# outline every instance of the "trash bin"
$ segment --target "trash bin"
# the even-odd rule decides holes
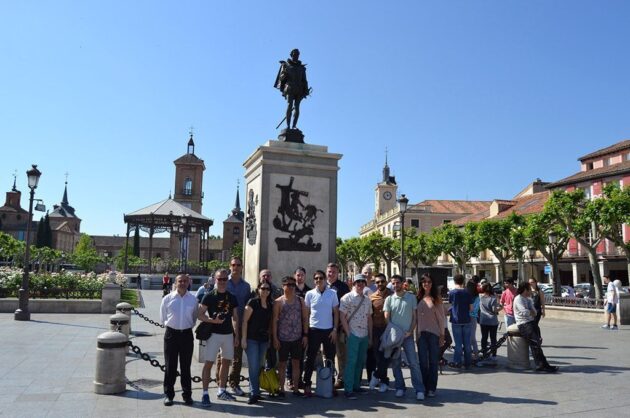
[[[508,335],[507,343],[508,365],[509,368],[520,370],[530,369],[529,350],[529,343],[525,338],[521,337],[517,324],[512,324],[507,329]]]

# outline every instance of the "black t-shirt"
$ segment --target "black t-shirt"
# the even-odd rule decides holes
[[[213,333],[220,334],[233,334],[234,330],[232,324],[232,317],[233,309],[237,307],[238,303],[236,297],[226,290],[224,293],[218,293],[217,288],[205,294],[201,302],[200,303],[208,307],[208,314],[210,318],[226,318],[222,324],[213,324]]]
[[[272,317],[272,304],[268,304],[267,308],[263,308],[261,302],[260,297],[248,300],[247,305],[251,307],[253,311],[249,319],[247,329],[247,339],[264,342],[269,340],[269,327]]]
[[[296,295],[302,298],[303,299],[305,298],[305,294],[310,290],[313,290],[306,284],[304,284],[304,287],[301,291],[296,285],[295,291]]]
[[[346,294],[350,292],[348,285],[344,282],[338,279],[333,283],[328,285],[330,288],[336,291],[338,299],[339,301]]]

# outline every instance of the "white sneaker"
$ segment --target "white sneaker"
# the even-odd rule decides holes
[[[396,390],[395,396],[399,398],[403,397],[405,393],[405,390],[403,389],[400,389]]]
[[[388,391],[389,387],[390,386],[384,383],[381,383],[379,387],[379,391],[380,393],[384,393]]]
[[[609,325],[605,324],[600,327],[603,329],[608,329],[610,328]]]
[[[423,392],[417,392],[416,398],[419,402],[420,401],[425,399],[425,396]]]
[[[432,398],[436,396],[434,391],[428,391],[427,396],[427,397]]]
[[[380,383],[380,379],[379,379],[374,376],[372,376],[369,383],[369,388],[370,390],[374,390],[379,383]]]

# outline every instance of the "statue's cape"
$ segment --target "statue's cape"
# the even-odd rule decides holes
[[[280,66],[278,70],[276,78],[274,84],[274,88],[276,88],[282,90],[281,84],[280,77],[282,70],[283,67],[286,63],[286,61],[280,61]]]

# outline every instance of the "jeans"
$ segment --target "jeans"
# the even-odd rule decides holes
[[[485,352],[488,347],[488,337],[490,337],[490,342],[491,346],[496,345],[497,339],[497,333],[498,325],[485,325],[481,324],[481,332],[482,336],[481,340],[482,352],[486,353]],[[496,349],[492,349],[492,356],[496,356]]]
[[[463,324],[452,324],[452,333],[455,346],[453,362],[461,366],[462,362],[462,346],[464,351],[464,363],[465,367],[470,367],[471,363],[470,328],[471,330],[470,326],[467,322]]]
[[[478,354],[478,346],[476,337],[477,323],[477,318],[471,317],[471,320],[469,324],[470,328],[470,343],[471,349],[473,354]]]
[[[540,336],[537,331],[537,325],[533,322],[528,322],[518,326],[519,331],[522,337],[528,340],[532,354],[534,358],[535,363],[537,367],[542,367],[549,366],[549,363],[548,363],[541,347],[541,341]]]
[[[427,391],[436,391],[438,378],[438,364],[440,356],[439,353],[440,349],[439,344],[439,335],[424,331],[421,332],[417,342],[418,349],[419,363],[422,376],[422,379]]]
[[[369,336],[357,337],[351,333],[348,337],[346,343],[346,362],[344,376],[344,389],[346,393],[357,391],[360,387],[362,370],[365,364],[369,342]]]
[[[415,347],[413,336],[409,336],[404,339],[401,348],[405,352],[409,369],[411,374],[411,381],[416,393],[420,392],[424,393],[425,389],[423,383]],[[395,380],[395,386],[396,390],[402,390],[406,389],[401,367],[401,357],[400,355],[391,360],[392,369]]]
[[[259,375],[261,367],[263,363],[268,344],[268,341],[259,341],[247,339],[247,344],[246,353],[248,361],[248,370],[250,386],[250,395],[260,395]]]
[[[505,318],[506,328],[516,323],[514,315],[511,315],[505,314]]]
[[[382,383],[389,385],[389,380],[387,376],[387,371],[389,364],[389,359],[385,358],[383,351],[379,350],[380,346],[380,339],[386,327],[373,327],[373,342],[372,349],[375,355],[376,367],[373,373],[380,381]]]
[[[310,328],[308,336],[308,344],[303,378],[305,388],[310,388],[312,382],[311,380],[314,369],[315,358],[322,344],[324,348],[324,353],[326,360],[330,360],[334,363],[335,353],[336,351],[335,344],[330,340],[329,335],[334,330],[330,329],[323,330],[325,329]]]

